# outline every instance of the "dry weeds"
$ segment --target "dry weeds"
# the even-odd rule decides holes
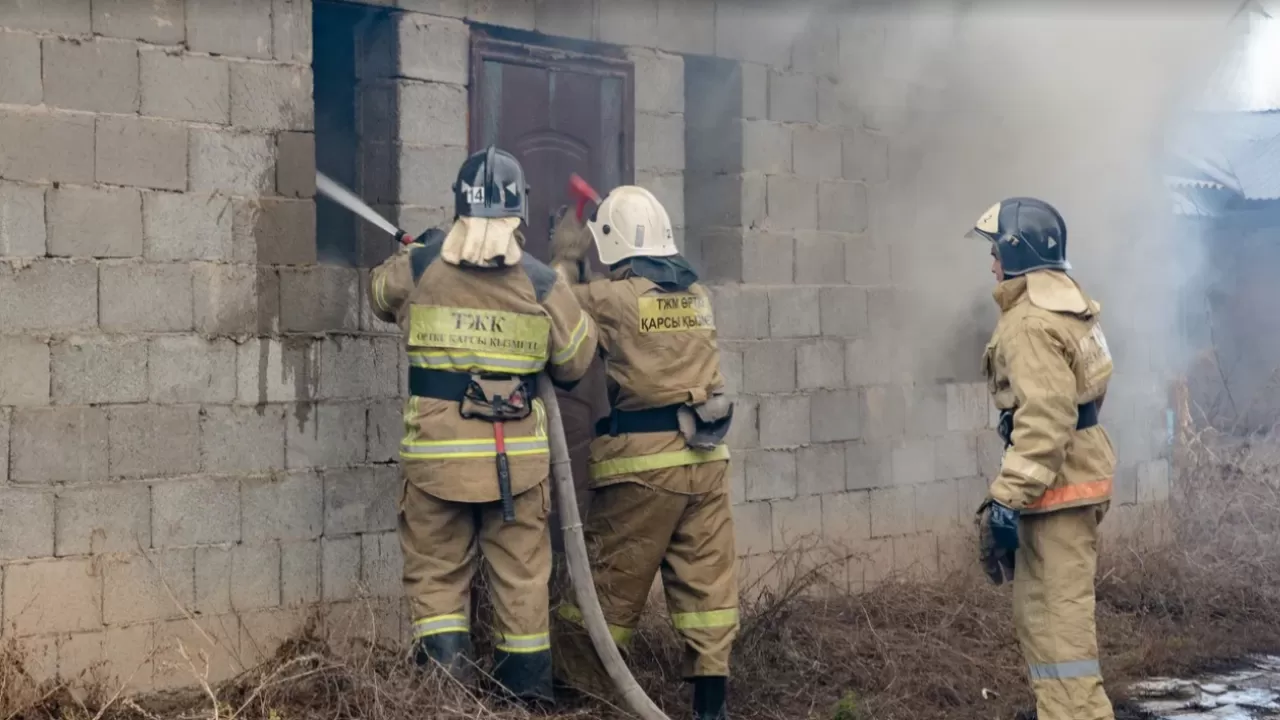
[[[967,569],[930,584],[892,580],[858,596],[824,592],[824,566],[807,563],[799,548],[778,569],[787,577],[780,589],[748,593],[732,683],[734,717],[767,720],[832,717],[838,720],[986,720],[1010,718],[1031,702],[1010,621],[1010,592],[987,585],[976,572]],[[1153,675],[1190,672],[1228,664],[1248,653],[1280,649],[1280,446],[1201,438],[1183,445],[1169,508],[1151,527],[1165,529],[1167,542],[1109,540],[1104,546],[1098,589],[1098,616],[1107,684],[1122,704],[1125,683]],[[72,694],[65,686],[32,682],[12,652],[0,663],[0,720],[231,720],[481,718],[516,720],[531,715],[497,697],[491,683],[472,690],[410,671],[399,650],[373,645],[338,654],[312,629],[284,645],[271,660],[233,680],[180,696],[128,700],[105,688]],[[637,637],[631,661],[640,681],[672,718],[687,718],[688,690],[677,681],[680,650],[672,632],[655,616]],[[621,713],[602,700],[563,696],[555,718],[622,717]]]

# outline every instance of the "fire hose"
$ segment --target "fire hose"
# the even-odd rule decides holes
[[[639,685],[630,671],[611,635],[598,599],[590,569],[581,519],[577,503],[569,450],[554,386],[544,372],[537,385],[538,395],[546,409],[551,455],[551,470],[562,520],[560,525],[564,536],[567,561],[577,606],[581,610],[587,633],[606,671],[627,707],[643,720],[670,720]],[[317,188],[322,194],[397,238],[403,244],[411,244],[414,237],[389,222],[352,193],[317,171]],[[579,203],[578,212],[580,217],[583,205]]]

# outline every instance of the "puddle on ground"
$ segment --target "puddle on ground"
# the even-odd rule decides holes
[[[1255,720],[1263,718],[1280,718],[1280,656],[1259,656],[1248,659],[1241,669],[1231,673],[1207,675],[1196,679],[1154,678],[1134,684],[1132,688],[1132,705],[1160,720]]]

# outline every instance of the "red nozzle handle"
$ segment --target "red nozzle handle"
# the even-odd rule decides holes
[[[569,190],[571,195],[576,198],[577,202],[576,209],[576,217],[580,222],[583,218],[585,205],[589,200],[597,205],[601,204],[601,199],[598,193],[578,174],[575,173],[571,175],[569,182]]]
[[[401,244],[406,245],[411,245],[414,241],[414,237],[409,233],[405,231],[401,230],[398,235],[398,239]]]

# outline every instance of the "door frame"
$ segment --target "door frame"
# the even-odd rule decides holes
[[[625,58],[498,38],[481,28],[473,27],[471,35],[470,80],[467,117],[469,152],[473,153],[481,149],[481,129],[478,124],[472,122],[473,118],[483,117],[483,104],[485,95],[483,63],[488,60],[534,67],[600,76],[621,78],[623,82],[623,94],[621,152],[619,174],[623,184],[634,184],[635,90],[635,72],[633,63]]]

